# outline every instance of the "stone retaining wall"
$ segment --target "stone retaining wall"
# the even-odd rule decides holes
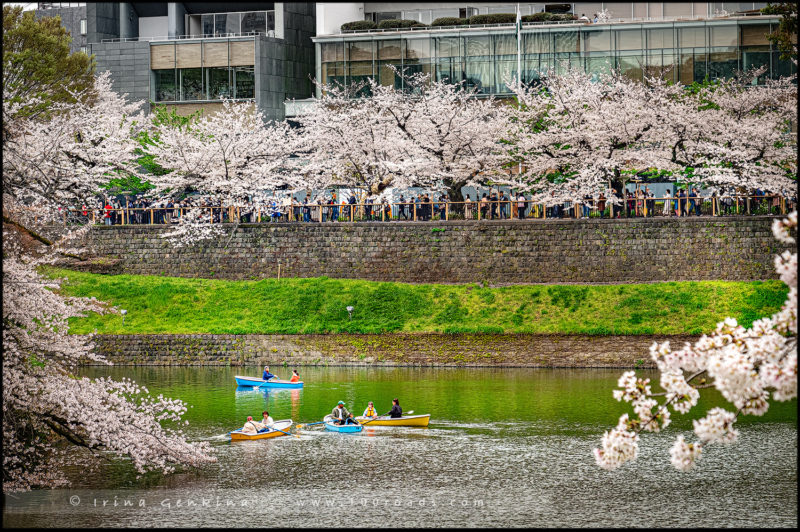
[[[97,259],[76,267],[100,272],[233,279],[253,279],[277,277],[280,264],[281,276],[348,278],[381,281],[455,283],[487,281],[494,285],[530,283],[611,283],[698,280],[756,280],[776,278],[772,257],[786,249],[771,233],[772,217],[717,217],[599,220],[404,222],[277,224],[248,224],[227,226],[227,234],[194,246],[176,249],[158,235],[170,229],[157,226],[95,226],[88,237]]]
[[[685,341],[694,342],[697,336],[606,336],[507,334],[400,334],[365,335],[338,334],[334,335],[99,335],[95,337],[98,352],[117,365],[219,365],[224,366],[283,365],[292,366],[315,365],[474,366],[547,367],[609,368],[632,367],[654,367],[649,357],[649,348],[653,342],[669,340],[673,346],[680,347]]]

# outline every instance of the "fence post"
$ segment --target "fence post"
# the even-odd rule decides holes
[[[352,204],[354,205],[350,205],[349,209],[350,221],[351,222],[353,222],[354,216],[354,212],[356,205]]]
[[[445,221],[449,221],[449,202],[445,202]]]
[[[786,214],[786,210],[785,197],[781,195],[780,202],[781,214],[784,215]]]

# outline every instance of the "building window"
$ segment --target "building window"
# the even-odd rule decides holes
[[[234,67],[234,88],[235,86],[234,98],[239,99],[255,99],[255,84],[254,67]]]
[[[86,35],[87,33],[87,19],[81,19],[80,22],[80,34],[82,35]]]
[[[167,101],[177,101],[177,96],[176,69],[165,69],[163,70],[152,70],[154,95],[154,101],[158,102]]]
[[[224,98],[231,98],[232,96],[230,85],[230,69],[226,67],[218,68],[205,68],[205,77],[206,81],[205,85],[208,93],[205,99],[212,100],[220,100]]]
[[[86,46],[82,46],[81,48],[80,46],[80,52],[81,52],[88,55],[87,51],[87,47]]]
[[[267,27],[267,21],[266,12],[247,12],[242,14],[241,23],[241,33],[257,32],[266,33]]]
[[[180,101],[195,101],[204,100],[202,73],[202,68],[187,68],[179,70],[180,76]]]
[[[207,36],[223,36],[229,34],[252,33],[259,33],[268,34],[275,31],[274,11],[254,11],[252,12],[216,13],[203,14],[200,18],[202,35]]]
[[[395,20],[401,18],[401,12],[381,12],[375,14],[375,22],[379,23],[384,20]]]

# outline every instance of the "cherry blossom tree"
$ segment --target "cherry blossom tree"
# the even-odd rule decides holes
[[[761,416],[768,410],[769,400],[786,401],[797,397],[797,253],[786,251],[775,259],[776,270],[790,290],[782,308],[775,315],[757,320],[746,330],[731,317],[718,324],[715,332],[704,336],[694,344],[686,343],[682,349],[673,350],[668,342],[651,345],[650,353],[660,372],[659,383],[664,392],[653,393],[649,379],[638,378],[633,371],[623,373],[618,382],[619,389],[612,392],[617,400],[631,403],[635,415],[623,414],[615,428],[605,433],[602,439],[602,447],[593,450],[598,466],[611,470],[637,457],[640,431],[659,432],[670,424],[672,412],[688,414],[697,403],[702,389],[714,386],[733,407],[734,411],[714,407],[702,418],[693,420],[694,433],[698,440],[690,443],[680,434],[670,450],[671,462],[678,470],[688,471],[694,467],[704,448],[710,444],[735,442],[739,434],[733,425],[741,414]],[[796,244],[797,212],[793,211],[786,219],[773,221],[773,232],[778,240],[790,244]]]
[[[674,179],[691,180],[706,187],[741,186],[786,193],[796,187],[796,136],[789,134],[789,124],[796,119],[796,86],[789,80],[771,81],[762,86],[749,86],[755,72],[695,89],[649,77],[640,82],[626,78],[616,71],[605,74],[588,74],[574,69],[560,75],[550,72],[539,87],[510,83],[520,105],[510,108],[513,126],[509,138],[509,154],[527,170],[508,183],[518,188],[532,191],[534,201],[550,205],[595,195],[602,190],[608,198],[612,190],[621,191],[629,177],[656,170]]]
[[[305,164],[296,170],[303,174],[309,187],[313,189],[324,189],[334,185],[344,185],[365,190],[369,196],[377,195],[394,186],[414,186],[414,176],[424,168],[424,161],[413,145],[409,143],[397,128],[393,118],[382,104],[381,96],[388,90],[371,80],[348,86],[335,85],[322,87],[322,96],[297,119],[302,131],[303,147],[300,152]],[[356,97],[366,91],[373,97]]]
[[[50,104],[50,118],[41,119],[28,117],[17,110],[34,105],[28,102],[17,102],[4,99],[3,180],[4,210],[14,203],[23,203],[28,206],[47,205],[51,209],[44,209],[44,214],[55,212],[51,207],[73,208],[77,205],[94,201],[101,184],[115,171],[133,171],[135,143],[132,136],[145,122],[140,103],[130,103],[111,89],[109,74],[105,73],[97,78],[95,86],[74,94],[75,103],[57,102]]]
[[[740,73],[732,79],[724,79],[701,85],[697,90],[686,90],[668,99],[664,103],[669,119],[665,123],[664,142],[670,145],[672,162],[679,167],[692,168],[692,179],[709,187],[744,187],[751,190],[759,188],[782,194],[789,194],[796,189],[797,157],[796,135],[790,133],[791,124],[797,121],[797,87],[791,78],[767,80],[765,84],[753,86],[751,82],[763,73],[765,68]]]
[[[501,166],[506,157],[500,142],[507,129],[507,114],[494,98],[476,99],[476,91],[442,81],[431,81],[430,76],[420,73],[410,75],[396,71],[404,80],[404,90],[379,84],[373,79],[351,87],[324,86],[322,97],[300,121],[305,132],[311,163],[308,169],[329,176],[331,180],[365,187],[372,194],[379,194],[390,186],[403,187],[417,186],[448,189],[451,200],[462,201],[461,187],[489,179]],[[369,97],[353,97],[365,94]]]
[[[531,191],[534,202],[552,205],[596,195],[601,191],[614,202],[613,190],[621,192],[627,178],[636,170],[653,168],[673,170],[680,168],[671,161],[671,153],[663,140],[662,123],[669,118],[664,103],[679,90],[658,80],[646,85],[627,78],[616,71],[606,74],[592,75],[576,69],[570,69],[561,75],[550,72],[541,86],[525,86],[514,83],[508,84],[517,97],[519,105],[510,107],[514,127],[509,137],[510,155],[522,164],[525,170],[508,183],[521,190]]]
[[[422,186],[445,187],[452,201],[464,201],[460,189],[466,185],[484,184],[505,173],[504,164],[509,160],[501,143],[509,129],[507,106],[493,98],[477,98],[477,88],[467,88],[462,84],[454,84],[444,80],[434,81],[428,74],[418,73],[408,75],[399,71],[404,80],[404,91],[382,86],[373,95],[381,109],[392,117],[403,138],[424,157],[425,163],[417,178]]]
[[[155,162],[168,171],[162,175],[151,176],[150,181],[156,188],[151,192],[163,202],[168,198],[179,198],[188,193],[199,193],[210,203],[230,207],[249,207],[264,202],[267,195],[277,188],[285,186],[298,187],[302,184],[299,174],[293,172],[290,157],[298,148],[298,137],[285,122],[266,123],[254,104],[246,104],[225,100],[221,110],[181,125],[161,123],[155,127],[152,136],[154,143],[147,148]],[[197,209],[184,212],[177,229],[163,235],[180,245],[222,234],[225,229],[212,225],[209,213]]]
[[[19,108],[39,106],[36,102],[4,99],[3,191],[3,492],[58,486],[66,482],[62,467],[88,455],[127,455],[138,472],[153,470],[169,472],[179,465],[197,466],[215,460],[207,443],[190,443],[177,425],[186,407],[181,401],[150,397],[147,391],[132,382],[74,377],[79,360],[107,361],[92,352],[92,338],[69,335],[69,318],[83,315],[86,311],[107,312],[116,310],[91,299],[65,297],[58,293],[60,282],[43,277],[37,268],[64,256],[81,256],[80,231],[67,230],[65,235],[52,240],[29,227],[35,214],[42,220],[91,197],[115,170],[134,171],[133,137],[144,121],[136,106],[111,90],[107,74],[96,79],[91,98],[75,92],[74,103],[54,102],[49,111],[35,114],[17,112]]]

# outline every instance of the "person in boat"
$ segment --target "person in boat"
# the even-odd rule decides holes
[[[392,399],[393,404],[392,409],[386,414],[392,418],[398,418],[402,417],[402,409],[399,404],[399,399],[397,398]]]
[[[241,431],[246,434],[257,434],[260,429],[259,425],[261,425],[260,423],[254,422],[252,416],[248,416],[246,421]]]
[[[262,420],[260,424],[264,426],[263,427],[268,429],[273,427],[274,423],[273,417],[272,419],[268,411],[263,411],[262,414]]]
[[[297,370],[293,370],[293,374],[290,380],[290,382],[299,382],[300,379]]]
[[[375,409],[372,401],[368,401],[368,405],[363,414],[364,417],[368,417],[373,418],[378,416],[377,412]]]
[[[271,373],[268,366],[264,366],[264,371],[262,376],[262,380],[271,380],[269,379],[277,378],[277,376]]]
[[[345,403],[343,401],[339,401],[337,405],[333,410],[331,415],[333,420],[333,423],[337,425],[352,424],[350,423],[357,424],[352,415],[345,407]]]

